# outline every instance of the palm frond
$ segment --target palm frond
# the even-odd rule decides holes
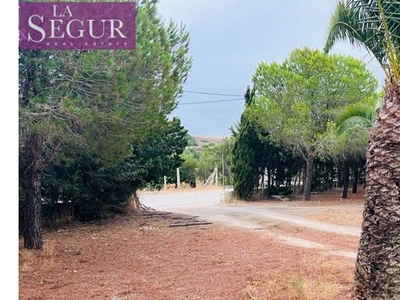
[[[353,106],[346,109],[338,119],[336,123],[338,127],[337,132],[338,134],[342,134],[351,130],[359,130],[368,131],[372,128],[376,115],[376,111],[374,108],[363,106]]]
[[[347,40],[353,45],[365,47],[377,60],[380,64],[385,73],[387,78],[400,76],[400,0],[385,1],[381,0],[348,0],[338,2],[331,14],[328,26],[328,35],[323,51],[328,52],[338,40]]]
[[[349,131],[350,130],[355,130],[355,129],[359,130],[361,129],[366,131],[372,128],[372,124],[369,120],[359,116],[354,116],[347,119],[342,123],[340,125],[337,130],[338,134],[342,134]]]

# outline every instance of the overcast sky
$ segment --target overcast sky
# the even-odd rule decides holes
[[[183,124],[191,135],[230,136],[230,127],[239,120],[245,100],[235,100],[242,98],[248,85],[251,85],[251,77],[259,62],[264,61],[268,63],[274,61],[281,62],[296,48],[305,46],[322,49],[326,36],[327,21],[337,0],[284,0],[278,1],[242,0],[160,0],[158,10],[161,17],[167,21],[171,19],[175,22],[184,24],[190,35],[190,54],[193,59],[193,66],[184,87],[185,92],[173,114],[179,116]],[[355,48],[345,42],[334,47],[333,52],[352,55],[364,60],[377,77],[381,86],[383,83],[383,73],[376,62],[368,55],[366,50]],[[228,94],[233,96],[223,96],[191,93],[194,92]],[[220,102],[193,104],[189,103],[216,101]]]

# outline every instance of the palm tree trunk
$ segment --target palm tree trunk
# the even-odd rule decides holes
[[[367,156],[367,178],[365,196],[365,202],[362,229],[356,265],[356,294],[358,299],[400,299],[400,80],[386,85],[386,94],[383,105],[373,127],[368,145]]]

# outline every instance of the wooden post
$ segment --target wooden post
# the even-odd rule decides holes
[[[177,171],[177,188],[180,188],[180,172],[178,167],[176,171]]]

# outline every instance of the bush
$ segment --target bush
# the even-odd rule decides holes
[[[43,204],[43,217],[49,220],[53,220],[61,217],[68,212],[74,220],[84,221],[88,221],[96,219],[107,218],[115,214],[122,212],[127,205],[130,197],[138,183],[133,180],[133,166],[129,162],[125,162],[113,167],[106,167],[94,162],[90,157],[82,157],[73,162],[65,165],[61,164],[53,166],[42,176],[42,195],[45,200]]]

